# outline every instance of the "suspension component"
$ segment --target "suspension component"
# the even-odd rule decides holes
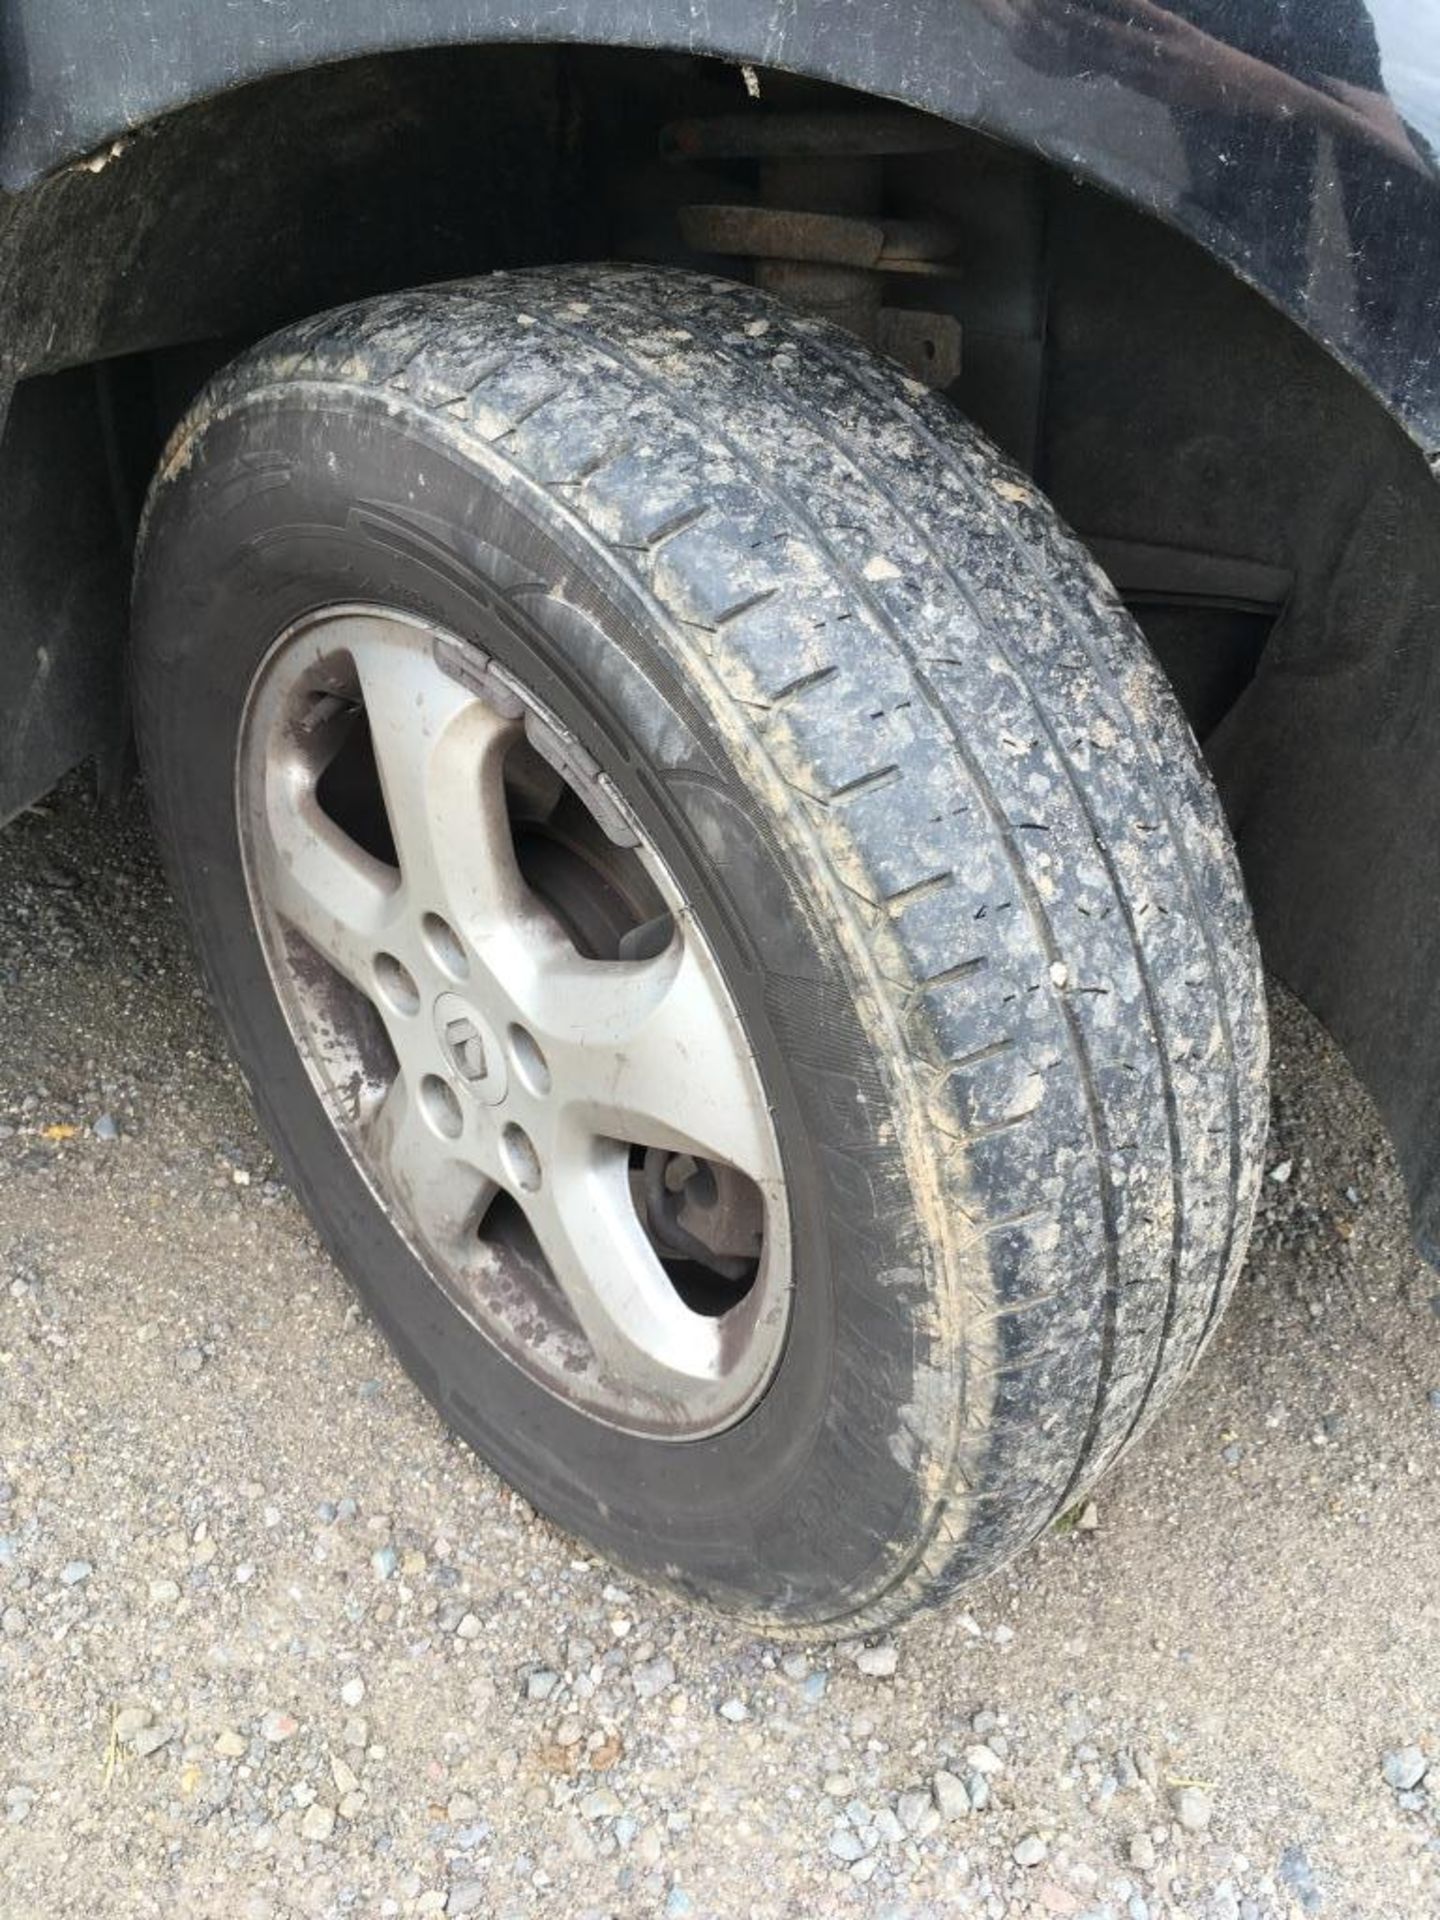
[[[700,1160],[690,1154],[651,1148],[645,1152],[642,1172],[638,1175],[643,1216],[661,1253],[695,1261],[734,1283],[752,1274],[761,1249],[764,1209],[754,1182],[722,1163]]]
[[[662,149],[675,161],[747,160],[756,164],[758,200],[690,205],[679,213],[682,237],[696,251],[749,259],[755,283],[804,311],[823,315],[886,352],[932,386],[947,387],[960,371],[961,329],[953,314],[886,304],[886,276],[955,277],[956,234],[944,221],[889,218],[883,212],[886,157],[946,151],[959,143],[959,131],[926,116],[892,111],[729,115],[674,123],[662,133]]]

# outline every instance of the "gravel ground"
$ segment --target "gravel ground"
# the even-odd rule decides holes
[[[136,803],[103,817],[75,784],[0,836],[0,1911],[10,1920],[69,1916],[516,1915],[797,1916],[1104,1915],[1106,1920],[1440,1914],[1440,1281],[1412,1257],[1394,1165],[1369,1105],[1314,1022],[1276,995],[1276,1103],[1263,1215],[1238,1299],[1196,1379],[1084,1514],[990,1584],[876,1645],[774,1646],[635,1586],[558,1534],[445,1434],[355,1306],[278,1177],[200,993]]]

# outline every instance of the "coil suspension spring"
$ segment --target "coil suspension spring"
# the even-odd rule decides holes
[[[947,387],[960,373],[961,328],[953,314],[887,303],[887,285],[897,276],[952,281],[956,276],[957,234],[943,219],[895,219],[883,213],[887,158],[948,151],[959,143],[958,131],[926,116],[898,111],[741,113],[675,122],[662,132],[662,149],[673,162],[749,161],[756,166],[756,200],[694,204],[680,210],[680,229],[686,245],[698,252],[749,260],[754,282],[799,309],[835,321],[896,359],[917,377],[936,387]]]

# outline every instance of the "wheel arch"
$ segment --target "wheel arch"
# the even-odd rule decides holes
[[[1142,31],[1042,0],[1017,25],[1009,8],[919,0],[877,11],[854,5],[851,32],[838,30],[833,8],[801,5],[777,11],[764,0],[665,1],[643,8],[624,0],[356,0],[345,8],[310,9],[293,0],[253,0],[217,12],[187,0],[159,0],[141,16],[108,14],[101,25],[83,0],[11,0],[0,33],[9,85],[0,120],[0,188],[17,197],[68,166],[100,171],[123,158],[124,144],[160,120],[252,83],[365,56],[428,48],[497,45],[609,47],[698,55],[809,77],[910,105],[1033,153],[1172,224],[1262,293],[1364,379],[1433,458],[1440,458],[1440,356],[1432,321],[1440,290],[1440,196],[1433,151],[1440,115],[1425,95],[1426,124],[1412,129],[1394,110],[1342,119],[1325,89],[1245,53],[1217,34],[1166,35],[1160,9]],[[1366,288],[1379,286],[1392,303],[1382,325],[1367,305]],[[1206,138],[1216,144],[1216,164],[1207,178],[1195,157]],[[1386,14],[1369,23],[1383,35]],[[1246,133],[1258,118],[1264,138]]]

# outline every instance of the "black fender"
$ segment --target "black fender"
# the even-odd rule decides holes
[[[5,0],[0,12],[0,187],[13,194],[162,114],[267,74],[393,49],[503,41],[671,48],[802,73],[914,105],[1040,154],[1172,223],[1262,292],[1364,380],[1434,461],[1440,455],[1440,190],[1433,153],[1440,144],[1440,9],[1419,0],[1304,0],[1277,23],[1247,0],[978,0],[498,0],[231,0],[151,0],[147,8],[96,7],[91,0]]]

